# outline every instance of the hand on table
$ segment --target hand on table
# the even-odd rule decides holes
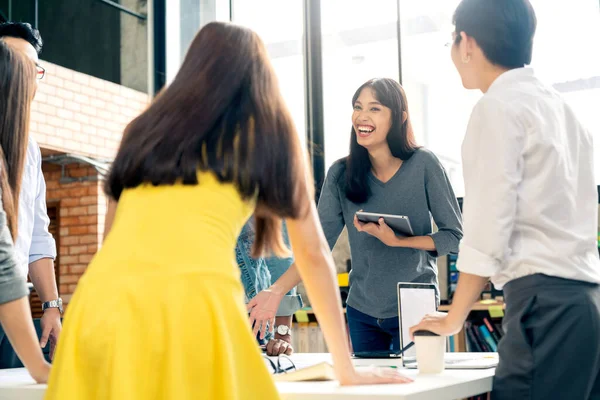
[[[339,377],[340,384],[344,386],[363,385],[388,384],[400,384],[413,382],[412,379],[401,374],[396,369],[388,368],[380,368],[372,367],[370,368],[361,368],[359,371],[355,370],[346,377]]]
[[[47,383],[49,376],[51,365],[44,360],[43,362],[36,366],[28,369],[29,373],[35,381],[39,384]]]

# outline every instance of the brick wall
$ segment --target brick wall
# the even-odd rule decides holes
[[[40,61],[46,71],[46,75],[40,83],[33,105],[30,131],[41,147],[62,152],[73,153],[107,159],[112,159],[118,147],[124,127],[147,106],[149,99],[148,95],[122,86],[46,62]]]
[[[33,106],[30,132],[42,149],[42,154],[75,154],[110,160],[114,157],[125,126],[145,108],[149,101],[149,95],[42,61],[47,74],[40,84]],[[65,303],[68,303],[79,279],[101,243],[106,209],[106,202],[96,170],[85,164],[71,164],[66,166],[65,175],[74,178],[90,177],[95,180],[65,183],[61,181],[61,166],[45,162],[42,166],[47,186],[47,201],[59,203],[58,256],[60,293]]]
[[[46,163],[42,166],[47,186],[47,199],[48,203],[59,201],[59,236],[56,240],[60,275],[59,280],[60,285],[59,290],[64,301],[68,303],[79,279],[98,248],[100,242],[99,221],[104,219],[99,206],[99,193],[101,189],[99,181],[92,181],[61,183],[61,166]],[[98,175],[94,168],[81,164],[73,164],[66,167],[65,175],[75,178],[90,177],[97,179]]]

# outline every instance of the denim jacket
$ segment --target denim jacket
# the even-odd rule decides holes
[[[261,291],[269,288],[271,284],[280,278],[294,262],[294,257],[280,258],[275,257],[255,259],[251,257],[252,248],[255,236],[253,218],[252,217],[244,226],[237,242],[236,251],[236,259],[241,271],[241,278],[245,291],[245,301],[246,303]],[[276,316],[288,316],[292,315],[299,309],[303,307],[301,296],[296,294],[296,288],[294,288],[282,299]],[[286,227],[284,222],[282,229],[284,241],[289,248],[290,246],[289,240]]]

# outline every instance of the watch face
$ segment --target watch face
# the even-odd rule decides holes
[[[281,335],[287,335],[289,332],[289,327],[284,325],[279,325],[277,328],[277,333]]]

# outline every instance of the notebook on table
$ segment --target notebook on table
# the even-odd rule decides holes
[[[265,355],[263,357],[268,368],[273,375],[273,379],[278,382],[320,381],[335,380],[336,378],[332,364],[328,362],[308,363],[294,362],[288,355],[282,355],[275,357],[269,357]]]
[[[276,382],[289,382],[312,381],[323,381],[334,380],[336,379],[333,367],[330,363],[324,362],[307,367],[301,368],[297,370],[285,373],[279,373],[274,375],[273,377]]]

